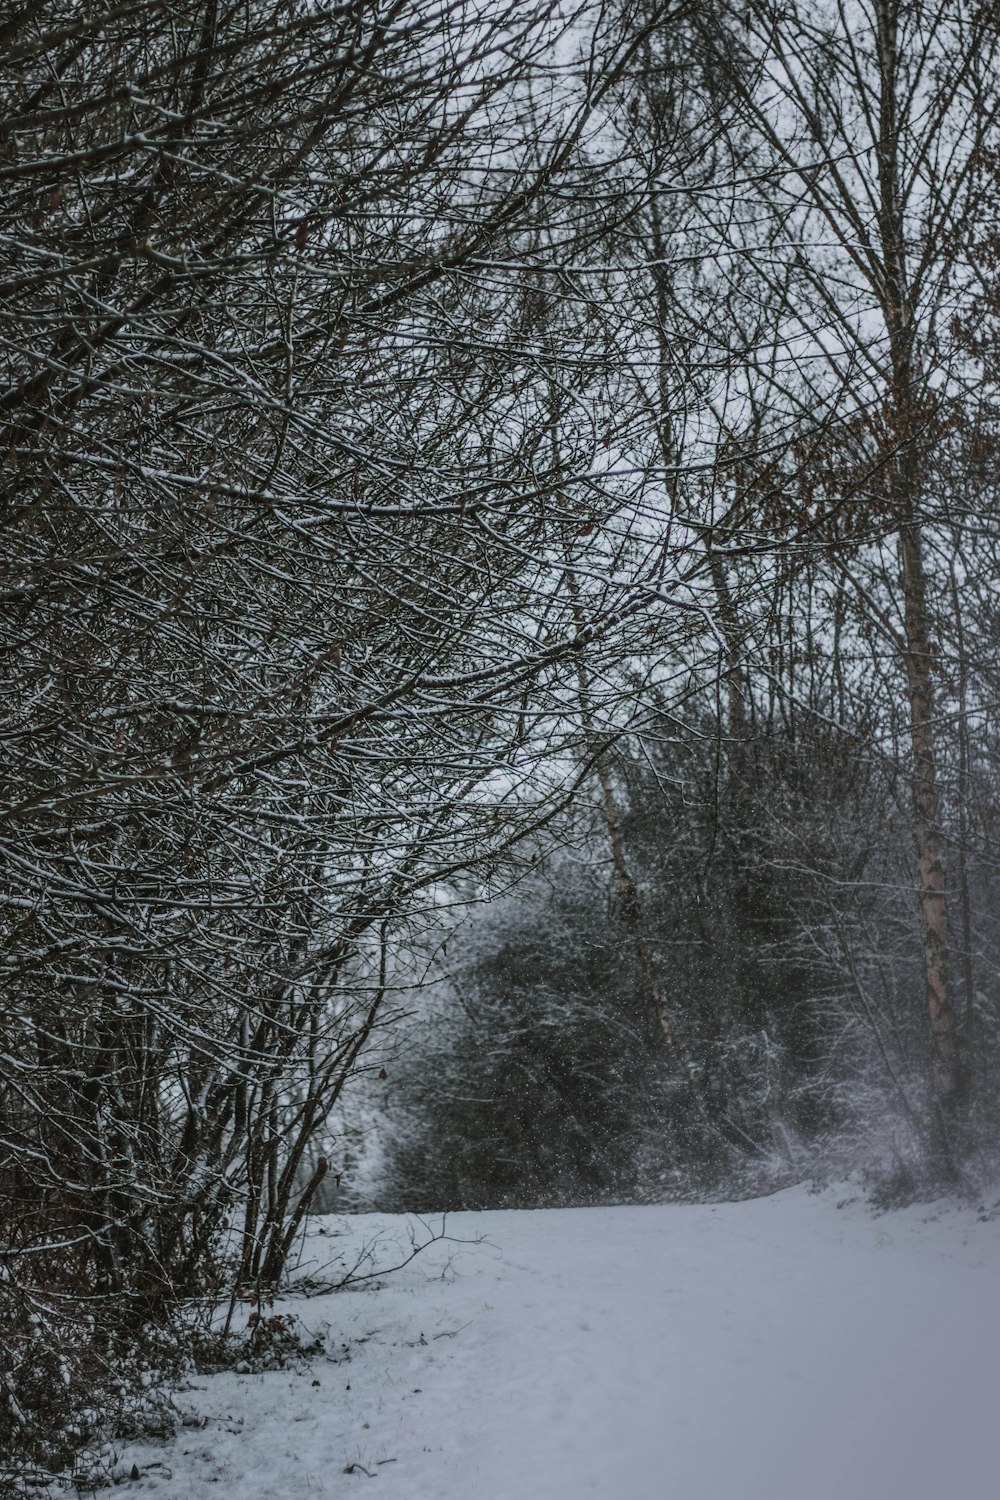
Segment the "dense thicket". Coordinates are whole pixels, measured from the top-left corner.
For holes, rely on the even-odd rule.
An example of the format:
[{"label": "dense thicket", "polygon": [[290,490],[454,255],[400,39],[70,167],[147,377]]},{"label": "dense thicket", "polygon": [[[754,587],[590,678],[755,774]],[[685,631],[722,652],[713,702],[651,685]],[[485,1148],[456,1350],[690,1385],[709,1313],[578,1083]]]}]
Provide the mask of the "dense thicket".
[{"label": "dense thicket", "polygon": [[[731,1187],[817,1162],[885,1158],[908,1180],[957,1180],[993,1138],[1000,1032],[996,929],[996,332],[997,22],[990,7],[962,4],[578,4],[138,0],[124,5],[32,0],[0,22],[0,447],[4,516],[0,992],[0,1382],[15,1444],[42,1464],[61,1461],[115,1381],[113,1353],[194,1295],[262,1289],[278,1280],[324,1173],[341,1095],[412,990],[432,922],[535,855],[560,890],[504,912],[457,970],[462,1018],[441,1001],[395,1092],[394,1202],[522,1202]],[[64,1372],[66,1424],[53,1426],[38,1368]],[[572,844],[596,871],[570,881],[551,849]]]},{"label": "dense thicket", "polygon": [[[777,698],[758,702],[740,742],[720,738],[718,721],[689,709],[682,727],[666,718],[624,744],[576,799],[573,828],[563,829],[574,853],[553,856],[509,900],[469,920],[431,970],[438,978],[387,1081],[379,1152],[358,1177],[353,1202],[436,1209],[627,1201],[754,1192],[806,1177],[822,1179],[860,1170],[882,1203],[937,1189],[932,1050],[922,1006],[921,944],[911,888],[912,839],[905,767],[835,727],[828,712]],[[958,846],[959,820],[947,825],[960,912],[978,947],[953,957],[956,981],[973,989],[959,1020],[969,1075],[950,1133],[957,1169],[968,1185],[995,1169],[1000,1021],[995,904],[1000,892],[989,816],[1000,768],[985,752],[967,791],[967,826],[977,823],[976,847]]]}]

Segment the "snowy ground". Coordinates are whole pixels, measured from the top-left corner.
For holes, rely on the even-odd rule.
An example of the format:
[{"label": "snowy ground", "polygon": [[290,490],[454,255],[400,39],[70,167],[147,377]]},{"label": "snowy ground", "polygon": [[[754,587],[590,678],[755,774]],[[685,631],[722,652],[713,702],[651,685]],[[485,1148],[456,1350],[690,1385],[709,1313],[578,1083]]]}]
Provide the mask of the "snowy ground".
[{"label": "snowy ground", "polygon": [[[382,1500],[829,1500],[994,1500],[1000,1492],[997,1397],[1000,1390],[1000,1217],[985,1222],[971,1210],[921,1208],[874,1216],[858,1201],[796,1188],[771,1198],[729,1205],[640,1207],[451,1215],[446,1224],[452,1240],[433,1245],[399,1273],[340,1294],[288,1302],[328,1350],[296,1371],[203,1377],[177,1400],[207,1425],[186,1428],[168,1444],[132,1445],[121,1457],[142,1473],[127,1489],[163,1500],[304,1500],[371,1493]],[[305,1253],[315,1270],[377,1237],[377,1263],[390,1265],[408,1241],[404,1220],[330,1217],[316,1223]]]}]

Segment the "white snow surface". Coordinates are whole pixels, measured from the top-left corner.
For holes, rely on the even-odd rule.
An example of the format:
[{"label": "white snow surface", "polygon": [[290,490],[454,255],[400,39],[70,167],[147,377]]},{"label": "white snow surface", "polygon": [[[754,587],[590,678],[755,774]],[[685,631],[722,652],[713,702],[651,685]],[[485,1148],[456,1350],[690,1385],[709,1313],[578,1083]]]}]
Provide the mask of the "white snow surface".
[{"label": "white snow surface", "polygon": [[[850,1189],[813,1193],[800,1186],[771,1197],[737,1203],[469,1213],[448,1216],[446,1235],[398,1271],[335,1294],[286,1298],[274,1311],[294,1311],[327,1351],[285,1371],[202,1376],[175,1399],[195,1425],[164,1444],[132,1444],[121,1453],[120,1475],[136,1464],[142,1476],[127,1488],[168,1500],[305,1500],[370,1494],[377,1500],[932,1500],[994,1500],[1000,1493],[997,1435],[1000,1364],[1000,1218],[939,1204],[874,1215]],[[367,1244],[373,1257],[361,1269],[391,1265],[408,1254],[410,1231],[427,1238],[421,1221],[380,1216],[328,1217],[314,1221],[303,1256],[305,1271],[334,1280]]]}]

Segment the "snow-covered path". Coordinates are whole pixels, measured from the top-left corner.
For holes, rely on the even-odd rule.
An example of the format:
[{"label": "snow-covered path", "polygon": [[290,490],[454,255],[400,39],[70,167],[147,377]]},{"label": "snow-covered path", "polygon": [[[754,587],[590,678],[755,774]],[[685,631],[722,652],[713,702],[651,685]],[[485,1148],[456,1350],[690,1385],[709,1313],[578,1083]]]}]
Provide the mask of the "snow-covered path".
[{"label": "snow-covered path", "polygon": [[[353,1495],[369,1486],[381,1500],[837,1500],[993,1500],[1000,1492],[997,1433],[1000,1374],[1000,1219],[981,1223],[972,1211],[914,1209],[873,1217],[858,1203],[794,1189],[773,1198],[737,1204],[464,1214],[448,1218],[448,1235],[480,1244],[437,1243],[384,1283],[292,1305],[311,1329],[327,1323],[329,1354],[295,1372],[205,1377],[183,1398],[210,1420],[162,1447],[133,1445],[122,1458],[144,1475],[132,1489],[175,1500],[227,1494],[237,1500],[286,1500]],[[389,1265],[406,1232],[400,1219],[327,1219],[309,1242],[308,1257],[320,1261],[380,1233],[377,1262]]]}]

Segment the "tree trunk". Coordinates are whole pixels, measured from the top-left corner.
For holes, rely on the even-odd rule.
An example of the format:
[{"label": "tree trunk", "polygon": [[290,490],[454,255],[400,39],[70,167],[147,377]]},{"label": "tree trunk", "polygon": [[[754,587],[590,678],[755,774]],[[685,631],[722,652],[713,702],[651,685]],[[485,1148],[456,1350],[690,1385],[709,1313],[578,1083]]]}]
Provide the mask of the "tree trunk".
[{"label": "tree trunk", "polygon": [[947,1116],[952,1114],[958,1097],[958,1076],[953,1007],[948,970],[949,923],[933,721],[932,652],[927,609],[926,588],[919,525],[909,518],[898,535],[904,605],[905,654],[911,747],[911,783],[924,975],[930,1033],[932,1082],[937,1103]]},{"label": "tree trunk", "polygon": [[906,677],[911,754],[909,771],[925,991],[930,1043],[930,1070],[936,1116],[931,1132],[939,1166],[954,1171],[946,1128],[958,1097],[953,1008],[948,970],[949,921],[943,853],[933,707],[933,656],[921,532],[920,421],[917,393],[920,372],[914,337],[915,320],[908,280],[898,161],[900,118],[896,84],[899,62],[897,41],[898,7],[894,0],[878,0],[876,19],[880,90],[877,146],[882,298],[892,366],[892,405],[897,449],[890,462],[889,488],[892,512],[898,519],[897,538],[903,610],[904,664]]}]

